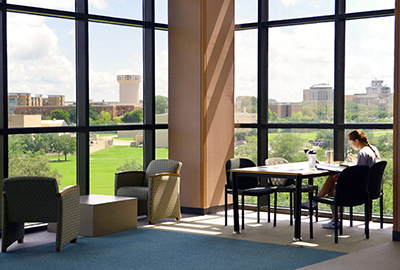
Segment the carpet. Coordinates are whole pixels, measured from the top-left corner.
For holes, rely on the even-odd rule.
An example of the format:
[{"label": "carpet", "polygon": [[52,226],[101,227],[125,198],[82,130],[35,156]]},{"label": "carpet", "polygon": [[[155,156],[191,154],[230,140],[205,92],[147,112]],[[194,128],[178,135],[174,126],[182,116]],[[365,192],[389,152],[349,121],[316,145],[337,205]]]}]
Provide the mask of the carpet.
[{"label": "carpet", "polygon": [[225,238],[151,229],[137,228],[139,229],[97,237],[85,237],[79,238],[76,244],[66,244],[60,253],[55,253],[55,243],[48,244],[10,251],[6,253],[0,253],[0,265],[6,269],[93,269],[97,270],[104,269],[295,269],[327,260],[346,254],[347,253],[312,249],[303,247],[288,246]]}]

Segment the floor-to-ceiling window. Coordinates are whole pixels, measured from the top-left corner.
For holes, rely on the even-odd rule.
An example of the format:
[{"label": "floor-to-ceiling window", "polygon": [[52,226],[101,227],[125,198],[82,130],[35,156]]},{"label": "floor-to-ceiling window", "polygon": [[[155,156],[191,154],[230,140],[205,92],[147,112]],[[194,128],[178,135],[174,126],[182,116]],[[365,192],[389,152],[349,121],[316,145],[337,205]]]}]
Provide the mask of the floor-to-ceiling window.
[{"label": "floor-to-ceiling window", "polygon": [[82,194],[114,194],[114,173],[121,170],[143,170],[152,159],[168,158],[168,69],[167,0],[115,1],[75,0],[46,1],[20,0],[1,1],[1,58],[2,72],[0,76],[2,99],[0,115],[0,161],[3,165],[0,178],[22,175],[44,175],[56,177],[61,188],[72,184],[80,184]]},{"label": "floor-to-ceiling window", "polygon": [[[265,0],[255,1],[235,0],[235,22],[236,26],[235,43],[235,156],[246,157],[261,165],[267,157],[283,157],[292,162],[306,160],[303,149],[315,148],[319,160],[326,160],[325,150],[335,150],[335,160],[345,160],[349,149],[346,134],[353,129],[360,129],[366,132],[371,144],[377,146],[381,153],[382,159],[388,161],[384,179],[385,205],[385,214],[392,215],[392,168],[393,144],[394,34],[394,0],[380,1],[329,0],[319,1],[281,1]],[[282,198],[280,205],[287,205],[287,198]],[[323,183],[324,179],[317,179],[317,183]]]}]

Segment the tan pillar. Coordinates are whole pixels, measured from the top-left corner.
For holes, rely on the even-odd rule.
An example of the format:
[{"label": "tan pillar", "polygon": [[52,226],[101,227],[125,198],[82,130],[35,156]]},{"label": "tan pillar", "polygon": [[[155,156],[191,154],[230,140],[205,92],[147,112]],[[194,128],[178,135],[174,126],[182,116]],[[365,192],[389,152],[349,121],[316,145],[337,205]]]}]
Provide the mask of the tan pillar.
[{"label": "tan pillar", "polygon": [[181,205],[185,211],[204,213],[213,211],[213,207],[223,204],[225,177],[225,161],[233,156],[234,125],[234,0],[169,0],[168,6],[169,14],[169,158],[183,162],[181,174]]},{"label": "tan pillar", "polygon": [[394,85],[394,124],[393,147],[393,196],[394,194],[393,203],[393,240],[400,241],[400,185],[399,181],[400,173],[399,160],[400,162],[400,107],[399,109],[400,99],[399,93],[400,89],[400,1],[396,1],[395,18],[395,62]]}]

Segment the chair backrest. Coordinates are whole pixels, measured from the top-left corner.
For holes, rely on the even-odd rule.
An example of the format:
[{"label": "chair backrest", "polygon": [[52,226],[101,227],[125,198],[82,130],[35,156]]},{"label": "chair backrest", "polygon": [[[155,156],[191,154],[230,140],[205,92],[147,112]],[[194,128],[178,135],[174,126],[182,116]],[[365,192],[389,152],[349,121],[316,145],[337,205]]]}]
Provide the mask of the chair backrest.
[{"label": "chair backrest", "polygon": [[[227,170],[233,169],[249,167],[254,167],[256,166],[252,160],[245,158],[232,158],[234,159],[229,159],[226,163],[225,169],[226,169],[227,184],[226,184],[228,189],[232,189],[233,181],[232,173]],[[259,181],[257,177],[239,177],[238,180],[238,189],[247,189],[257,187]]]},{"label": "chair backrest", "polygon": [[58,185],[55,178],[34,176],[24,176],[20,177],[13,177],[4,179],[4,189],[7,202],[7,209],[6,211],[10,222],[57,222],[57,212],[59,205],[59,200],[57,196],[58,192]]},{"label": "chair backrest", "polygon": [[[269,178],[269,184],[272,186],[287,186],[293,184],[294,184],[294,179],[278,178]],[[289,163],[286,159],[282,158],[269,158],[265,160],[265,165],[275,165],[280,164]]]},{"label": "chair backrest", "polygon": [[149,175],[150,176],[159,173],[172,173],[179,174],[182,166],[181,162],[169,159],[162,159],[158,160],[152,160],[149,164],[146,170],[145,176],[143,184],[144,186],[148,186]]},{"label": "chair backrest", "polygon": [[368,190],[367,188],[370,198],[371,199],[376,199],[380,197],[382,193],[382,181],[385,168],[388,162],[384,161],[380,161],[376,163],[370,168],[370,169],[368,185]]},{"label": "chair backrest", "polygon": [[359,165],[355,166],[352,166],[345,169],[341,172],[337,180],[336,191],[335,197],[339,206],[355,206],[364,204],[367,200],[368,196],[367,190],[367,186],[370,168],[366,165]]}]

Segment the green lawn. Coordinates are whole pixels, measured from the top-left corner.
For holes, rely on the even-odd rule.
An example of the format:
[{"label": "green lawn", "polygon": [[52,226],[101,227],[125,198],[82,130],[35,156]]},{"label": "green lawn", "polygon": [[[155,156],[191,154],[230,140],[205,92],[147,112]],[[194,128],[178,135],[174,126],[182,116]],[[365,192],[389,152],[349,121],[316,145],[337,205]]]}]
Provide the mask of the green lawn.
[{"label": "green lawn", "polygon": [[[114,175],[118,167],[124,163],[127,159],[133,159],[142,164],[143,162],[143,149],[126,146],[111,146],[111,147],[98,151],[90,155],[90,193],[95,194],[114,195]],[[70,185],[74,185],[76,182],[76,155],[68,156],[68,161],[57,161],[57,158],[51,158],[52,162],[51,163],[52,167],[60,171],[63,175],[60,188]],[[168,158],[168,148],[156,148],[156,158],[161,159]]]}]

